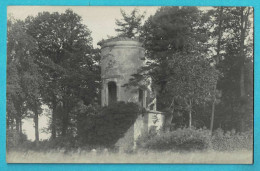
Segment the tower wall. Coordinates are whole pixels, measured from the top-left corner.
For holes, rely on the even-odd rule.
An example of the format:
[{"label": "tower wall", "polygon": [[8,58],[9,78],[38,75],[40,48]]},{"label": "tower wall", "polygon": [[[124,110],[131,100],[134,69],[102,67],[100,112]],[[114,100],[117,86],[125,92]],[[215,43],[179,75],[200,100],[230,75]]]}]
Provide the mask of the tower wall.
[{"label": "tower wall", "polygon": [[132,78],[132,75],[137,73],[138,69],[144,66],[144,55],[145,51],[142,45],[139,41],[127,38],[117,38],[113,39],[109,39],[98,44],[101,46],[101,61],[102,95],[101,100],[102,106],[108,106],[111,102],[118,101],[133,102],[138,103],[143,107],[150,109],[150,110],[155,110],[143,115],[139,115],[135,122],[127,131],[122,138],[117,141],[116,145],[123,151],[127,151],[131,149],[135,148],[138,137],[142,134],[149,131],[149,127],[155,126],[156,128],[160,129],[163,118],[161,118],[161,113],[156,111],[156,103],[153,103],[154,105],[153,109],[150,108],[148,104],[152,102],[156,102],[156,98],[150,98],[153,100],[147,101],[148,95],[147,90],[142,90],[137,87],[122,87],[126,84],[129,83],[129,79]]},{"label": "tower wall", "polygon": [[124,85],[130,81],[128,80],[132,77],[131,75],[136,73],[139,68],[144,65],[144,61],[142,60],[144,57],[144,48],[142,48],[141,43],[135,40],[130,39],[126,38],[122,38],[118,39],[114,39],[108,40],[102,43],[101,44],[101,69],[102,87],[103,85],[102,92],[102,96],[101,100],[102,102],[102,106],[109,105],[109,94],[108,83],[112,81],[116,83],[117,101],[134,102],[138,102],[138,89],[122,87]]}]

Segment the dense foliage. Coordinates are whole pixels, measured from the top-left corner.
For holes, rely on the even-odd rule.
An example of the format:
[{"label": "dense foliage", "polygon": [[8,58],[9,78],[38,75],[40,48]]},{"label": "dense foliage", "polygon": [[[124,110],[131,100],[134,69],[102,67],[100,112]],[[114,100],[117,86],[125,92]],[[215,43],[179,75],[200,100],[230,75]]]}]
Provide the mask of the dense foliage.
[{"label": "dense foliage", "polygon": [[192,116],[196,113],[194,110],[196,105],[201,105],[211,101],[214,94],[213,90],[217,82],[219,73],[211,64],[210,58],[208,56],[208,50],[207,42],[209,38],[206,23],[207,21],[205,15],[195,7],[161,7],[157,12],[146,21],[143,27],[141,37],[143,40],[143,44],[146,50],[146,55],[147,61],[146,66],[141,69],[139,73],[134,76],[137,79],[131,80],[130,84],[135,84],[135,82],[152,79],[152,86],[157,93],[158,109],[167,113],[169,117],[168,122],[172,123],[172,118],[181,115],[185,117],[189,116],[185,125],[192,126]]},{"label": "dense foliage", "polygon": [[[89,117],[86,117],[78,122],[80,128],[79,133],[79,138],[82,143],[97,146],[101,146],[112,147],[116,143],[119,138],[123,137],[125,132],[132,126],[136,119],[139,114],[141,114],[142,110],[137,104],[133,103],[118,102],[112,105],[102,108],[98,114],[94,115],[89,115]],[[85,113],[86,115],[89,113]]]},{"label": "dense foliage", "polygon": [[71,117],[71,112],[77,103],[81,100],[87,105],[92,103],[97,102],[99,90],[98,90],[100,77],[99,68],[96,64],[98,59],[98,55],[92,46],[92,39],[90,35],[90,31],[88,29],[82,22],[82,18],[71,10],[66,10],[66,12],[61,14],[57,13],[50,13],[46,12],[40,13],[35,17],[29,17],[26,19],[27,27],[27,33],[33,37],[37,42],[39,49],[37,56],[37,61],[39,64],[45,81],[42,90],[42,100],[53,110],[52,123],[52,137],[54,138],[61,135],[63,136],[68,135]]},{"label": "dense foliage", "polygon": [[27,141],[28,143],[27,136],[24,134],[22,134],[18,132],[15,130],[7,130],[6,134],[7,144],[6,146],[7,150],[8,150],[20,147],[21,145],[26,143]]},{"label": "dense foliage", "polygon": [[223,130],[219,129],[217,129],[214,133],[212,137],[212,147],[214,150],[221,151],[231,151],[244,149],[251,150],[253,149],[253,133],[249,131],[247,132],[240,133],[233,130],[225,132]]},{"label": "dense foliage", "polygon": [[191,126],[201,127],[205,126],[213,130],[220,127],[226,130],[237,129],[235,130],[243,131],[252,129],[253,109],[253,59],[252,40],[253,36],[252,31],[252,9],[248,7],[218,7],[207,10],[201,10],[196,7],[160,7],[157,12],[146,20],[141,30],[141,39],[146,50],[146,57],[147,65],[134,75],[134,79],[130,80],[129,85],[139,85],[152,80],[152,87],[157,93],[157,103],[158,109],[167,113],[167,125],[174,125],[178,127]]},{"label": "dense foliage", "polygon": [[188,151],[197,150],[205,150],[210,148],[211,146],[211,138],[210,133],[208,130],[200,129],[197,130],[188,128],[183,128],[185,129],[178,129],[174,131],[168,132],[163,132],[158,134],[150,135],[142,135],[145,137],[140,137],[139,141],[136,143],[140,146],[138,147],[141,148],[153,150],[158,150],[162,151],[167,150],[180,151],[184,150]]},{"label": "dense foliage", "polygon": [[[38,116],[41,112],[40,90],[43,80],[42,76],[40,73],[40,69],[35,59],[36,57],[35,53],[38,49],[35,41],[30,35],[26,34],[25,25],[24,21],[15,21],[11,18],[8,22],[8,30],[7,53],[7,128],[12,130],[15,128],[17,132],[22,135],[22,119],[26,117],[33,117],[35,121],[38,121]],[[35,122],[35,129],[36,127],[35,135],[38,140],[38,123],[39,122]]]},{"label": "dense foliage", "polygon": [[22,128],[21,120],[25,117],[31,117],[32,113],[34,116],[36,142],[39,140],[38,127],[38,116],[41,112],[42,104],[47,105],[52,111],[50,127],[52,137],[72,135],[74,129],[72,125],[75,106],[81,101],[87,105],[99,102],[100,72],[98,64],[99,62],[99,50],[92,48],[92,40],[89,29],[83,24],[80,16],[76,14],[71,10],[66,10],[65,13],[55,13],[43,12],[34,17],[29,17],[24,21],[18,21],[9,19],[8,26],[8,49],[7,58],[8,63],[7,106],[8,129],[13,129],[15,124],[15,128],[21,132]]},{"label": "dense foliage", "polygon": [[219,48],[220,52],[218,58],[219,61],[216,66],[223,75],[219,80],[217,88],[222,92],[219,105],[216,108],[216,127],[222,127],[229,130],[234,129],[241,131],[251,130],[253,121],[253,47],[252,12],[252,8],[246,7],[237,7],[229,8],[223,7],[221,8],[216,8],[213,14],[219,16],[215,19],[220,22],[221,20],[223,25],[217,24],[216,29],[224,36],[218,36],[220,39]]},{"label": "dense foliage", "polygon": [[139,36],[141,31],[141,27],[142,21],[144,18],[144,14],[139,14],[138,8],[137,10],[136,8],[129,14],[128,14],[123,10],[121,10],[121,14],[123,18],[119,20],[120,19],[116,19],[116,23],[117,27],[115,30],[116,31],[120,34],[117,35],[120,37],[124,37],[133,38]]},{"label": "dense foliage", "polygon": [[252,150],[253,146],[253,138],[251,132],[240,133],[236,133],[234,130],[225,132],[225,134],[223,130],[219,129],[213,132],[213,137],[208,129],[204,129],[184,128],[168,132],[164,132],[157,134],[151,132],[140,136],[137,142],[138,148],[146,150],[154,150],[165,151],[169,150],[176,151],[183,151],[206,150],[227,151],[242,150]]}]

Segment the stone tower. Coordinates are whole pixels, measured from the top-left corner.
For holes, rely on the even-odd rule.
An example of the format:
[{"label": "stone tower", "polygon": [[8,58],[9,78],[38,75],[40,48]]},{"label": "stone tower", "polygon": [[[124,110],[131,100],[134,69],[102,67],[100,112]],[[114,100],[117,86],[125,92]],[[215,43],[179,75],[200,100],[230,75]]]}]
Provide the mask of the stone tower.
[{"label": "stone tower", "polygon": [[142,45],[139,41],[135,39],[125,38],[113,38],[100,42],[99,44],[101,47],[101,75],[102,83],[101,102],[102,106],[106,106],[117,101],[132,102],[137,103],[141,106],[145,108],[150,112],[144,115],[139,115],[137,119],[133,125],[129,129],[125,134],[125,136],[118,141],[117,144],[122,150],[127,150],[135,148],[135,142],[139,136],[143,133],[149,131],[150,127],[154,127],[158,130],[160,129],[163,123],[164,117],[161,112],[156,111],[156,98],[152,98],[151,93],[147,87],[143,89],[136,87],[124,87],[124,85],[128,83],[130,78],[145,64],[144,57],[145,50]]},{"label": "stone tower", "polygon": [[114,39],[109,39],[98,44],[101,46],[101,72],[102,84],[103,88],[102,90],[101,103],[103,107],[117,101],[134,102],[138,102],[145,108],[146,100],[145,95],[145,91],[138,89],[130,89],[122,86],[129,82],[129,80],[132,76],[131,75],[136,73],[139,68],[144,65],[144,49],[139,41],[133,39],[125,38],[118,38]]}]

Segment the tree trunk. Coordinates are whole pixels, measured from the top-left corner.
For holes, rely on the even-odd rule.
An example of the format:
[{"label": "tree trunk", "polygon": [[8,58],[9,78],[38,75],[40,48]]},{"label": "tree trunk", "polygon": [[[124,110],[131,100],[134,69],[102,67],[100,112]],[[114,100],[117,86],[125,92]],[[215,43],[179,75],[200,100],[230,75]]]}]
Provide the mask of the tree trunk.
[{"label": "tree trunk", "polygon": [[39,130],[38,126],[39,128],[38,119],[38,113],[36,109],[34,113],[35,113],[34,119],[35,125],[35,139],[36,147],[38,145],[39,139]]},{"label": "tree trunk", "polygon": [[[222,30],[222,26],[223,18],[222,20],[223,12],[223,7],[220,7],[219,16],[219,25],[218,36],[217,49],[216,64],[217,66],[220,60],[220,52],[221,46]],[[213,97],[214,99],[212,103],[212,109],[211,116],[210,129],[211,133],[212,133],[214,125],[214,119],[215,111],[216,95],[216,84],[214,87],[214,97]]]},{"label": "tree trunk", "polygon": [[51,139],[55,139],[56,137],[56,120],[57,108],[57,104],[55,99],[53,102],[53,104],[52,117],[51,132],[52,136],[51,134]]},{"label": "tree trunk", "polygon": [[219,27],[218,34],[217,49],[217,53],[216,58],[217,56],[216,61],[216,65],[219,63],[220,59],[220,53],[221,45],[222,31],[222,26],[223,18],[222,20],[223,12],[223,7],[220,7],[219,16]]},{"label": "tree trunk", "polygon": [[[244,99],[246,95],[245,86],[245,68],[244,64],[246,59],[246,55],[244,51],[245,49],[245,44],[244,46],[246,36],[246,32],[248,23],[248,17],[250,12],[250,8],[244,7],[240,7],[240,15],[241,19],[240,32],[241,32],[240,37],[240,67],[241,65],[240,74],[240,89],[241,107],[241,112],[242,116],[240,117],[241,119],[241,123],[240,128],[242,132],[244,129],[244,120],[245,110]],[[247,8],[248,9],[244,14],[244,10]]]},{"label": "tree trunk", "polygon": [[[243,98],[245,95],[245,87],[244,83],[245,85],[244,78],[244,64],[245,60],[244,45],[246,29],[247,29],[248,16],[246,16],[244,15],[244,11],[245,7],[241,7],[240,14],[241,20],[240,33],[241,31],[240,38],[240,63],[241,67],[240,76],[240,96]],[[249,14],[249,11],[248,12]]]},{"label": "tree trunk", "polygon": [[189,128],[193,127],[192,126],[192,104],[190,99],[189,104]]},{"label": "tree trunk", "polygon": [[244,76],[245,78],[244,73],[244,65],[241,66],[240,81],[240,94],[241,98],[245,97],[245,93],[246,95],[245,90],[245,83],[244,78],[245,80]]},{"label": "tree trunk", "polygon": [[[66,129],[67,131],[66,126],[66,118],[65,120],[66,116],[63,116],[62,125],[62,130],[61,134],[63,137],[66,136]],[[66,115],[66,113],[62,113],[65,115]]]},{"label": "tree trunk", "polygon": [[20,124],[19,126],[20,122],[19,120],[20,120],[18,116],[16,116],[16,121],[15,119],[16,123],[16,129],[17,133],[20,133]]},{"label": "tree trunk", "polygon": [[68,112],[66,111],[62,114],[64,114],[62,122],[62,136],[66,136],[67,135],[68,125]]},{"label": "tree trunk", "polygon": [[[8,131],[11,127],[11,119],[8,117],[7,118],[6,125]],[[7,117],[8,115],[9,114],[6,115]]]},{"label": "tree trunk", "polygon": [[19,123],[20,129],[19,127],[20,133],[21,135],[22,133],[22,120],[20,118],[19,122],[21,123]]},{"label": "tree trunk", "polygon": [[[172,111],[172,114],[170,114],[170,115],[166,117],[165,122],[165,131],[168,132],[170,131],[170,127],[172,122],[173,116],[175,105],[174,106],[175,101],[174,98],[173,98],[171,103],[169,107],[170,108],[168,109]],[[172,107],[172,110],[171,109]]]},{"label": "tree trunk", "polygon": [[69,113],[67,100],[64,100],[63,105],[63,111],[62,126],[62,134],[61,132],[62,136],[66,136],[67,135],[68,123],[68,119],[69,119],[68,115]]},{"label": "tree trunk", "polygon": [[[214,121],[215,109],[216,95],[214,95],[214,99],[212,105],[211,121],[210,125],[210,129],[211,135],[213,131]],[[215,85],[214,90],[216,93],[216,87]]]},{"label": "tree trunk", "polygon": [[173,114],[172,114],[168,116],[167,117],[165,121],[165,131],[168,132],[170,131],[170,126],[173,118]]},{"label": "tree trunk", "polygon": [[15,129],[13,128],[14,126],[14,118],[12,116],[11,121],[11,130]]}]

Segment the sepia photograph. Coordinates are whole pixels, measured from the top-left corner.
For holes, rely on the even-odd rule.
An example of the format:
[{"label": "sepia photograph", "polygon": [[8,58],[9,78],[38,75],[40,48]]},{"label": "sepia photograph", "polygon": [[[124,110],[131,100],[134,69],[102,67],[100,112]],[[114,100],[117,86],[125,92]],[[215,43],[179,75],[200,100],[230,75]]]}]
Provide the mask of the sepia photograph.
[{"label": "sepia photograph", "polygon": [[246,6],[100,6],[7,6],[6,108],[6,163],[139,163],[200,164],[253,164],[254,148],[254,36],[254,8]]}]

